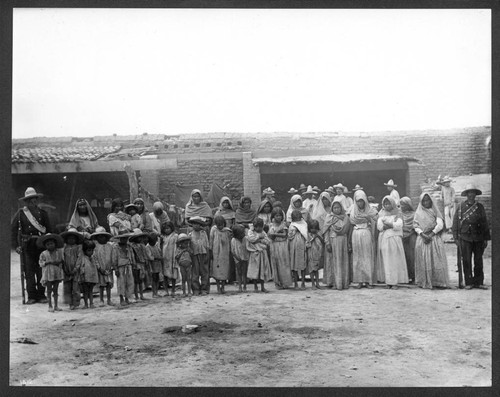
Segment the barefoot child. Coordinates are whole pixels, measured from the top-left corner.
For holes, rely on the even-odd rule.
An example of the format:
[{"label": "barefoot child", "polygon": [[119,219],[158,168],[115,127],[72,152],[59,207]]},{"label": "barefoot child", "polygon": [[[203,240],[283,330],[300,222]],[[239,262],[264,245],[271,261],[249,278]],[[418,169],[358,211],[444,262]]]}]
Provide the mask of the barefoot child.
[{"label": "barefoot child", "polygon": [[230,253],[232,233],[230,229],[225,226],[226,222],[223,216],[217,215],[214,219],[214,224],[210,231],[210,252],[212,259],[211,275],[216,281],[218,293],[223,294],[225,293],[224,289],[226,281],[229,279],[230,273]]},{"label": "barefoot child", "polygon": [[[41,282],[43,286],[47,288],[47,292],[49,308],[48,312],[61,311],[62,309],[58,307],[58,288],[59,284],[64,278],[63,268],[64,262],[64,253],[62,248],[64,243],[61,237],[57,234],[49,233],[38,238],[37,243],[37,247],[46,249],[40,254],[39,263],[42,268],[42,277]],[[54,300],[54,306],[52,306],[52,296]]]},{"label": "barefoot child", "polygon": [[144,233],[139,229],[134,229],[133,235],[129,237],[129,243],[134,253],[135,260],[135,264],[133,264],[134,288],[134,293],[136,302],[140,300],[147,300],[143,294],[142,284],[145,279],[147,270],[150,266],[149,262],[151,258],[145,244],[148,242],[148,234]]},{"label": "barefoot child", "polygon": [[180,275],[180,271],[177,263],[175,259],[176,243],[178,238],[178,234],[175,231],[174,225],[170,220],[163,225],[162,233],[163,245],[162,253],[163,259],[163,269],[165,296],[168,296],[168,282],[172,282],[172,296],[175,296],[175,288],[176,280],[178,280]]},{"label": "barefoot child", "polygon": [[319,234],[319,222],[316,220],[311,220],[309,226],[309,235],[308,240],[306,245],[307,249],[307,273],[311,275],[312,289],[321,289],[319,284],[318,271],[321,265],[323,260],[324,242],[323,238]]},{"label": "barefoot child", "polygon": [[64,263],[63,302],[69,305],[70,310],[73,310],[79,306],[80,302],[80,291],[76,271],[76,265],[78,256],[82,254],[82,247],[81,245],[84,239],[83,235],[73,228],[72,228],[67,231],[60,234],[65,242],[64,251]]},{"label": "barefoot child", "polygon": [[268,235],[271,240],[270,249],[270,260],[275,286],[279,289],[286,289],[291,287],[292,283],[290,263],[289,259],[288,242],[287,234],[288,230],[284,221],[285,215],[281,208],[277,208],[275,207],[271,214],[271,224]]},{"label": "barefoot child", "polygon": [[120,299],[120,305],[124,306],[130,303],[129,299],[131,298],[134,288],[133,267],[135,262],[135,258],[133,250],[128,243],[128,239],[132,234],[124,234],[117,237],[119,243],[114,246],[115,253],[114,258],[114,266],[113,266],[117,280],[117,288]]},{"label": "barefoot child", "polygon": [[113,256],[115,252],[113,245],[110,241],[111,234],[106,232],[106,230],[102,227],[96,228],[96,232],[91,235],[92,240],[94,241],[96,246],[94,252],[95,259],[98,267],[98,271],[100,300],[100,307],[104,306],[104,290],[106,290],[107,301],[107,305],[113,306],[111,299],[111,290],[113,286],[113,264],[115,260]]},{"label": "barefoot child", "polygon": [[189,234],[191,241],[190,247],[193,255],[192,282],[192,289],[194,294],[201,295],[201,293],[205,294],[209,294],[209,242],[207,233],[202,228],[206,224],[200,216],[193,216],[189,221],[193,229]]},{"label": "barefoot child", "polygon": [[247,272],[248,268],[249,253],[246,248],[246,244],[245,229],[243,225],[235,224],[232,229],[233,233],[233,237],[231,241],[231,251],[235,263],[236,273],[236,277],[238,282],[239,288],[239,292],[246,291]]},{"label": "barefoot child", "polygon": [[84,304],[84,308],[94,308],[93,299],[93,288],[99,281],[97,263],[94,256],[95,244],[92,240],[85,240],[82,245],[82,249],[83,255],[79,256],[77,263],[77,269],[79,277],[80,288],[83,293]]},{"label": "barefoot child", "polygon": [[302,218],[302,212],[296,209],[291,212],[291,221],[288,232],[289,248],[289,254],[292,273],[294,284],[294,288],[298,289],[298,272],[300,272],[302,281],[300,289],[305,290],[305,274],[307,262],[306,249],[306,244],[308,237],[307,223]]},{"label": "barefoot child", "polygon": [[[152,294],[153,298],[161,297],[158,293],[160,279],[159,275],[162,270],[163,266],[163,261],[162,252],[160,246],[160,242],[157,235],[155,233],[151,233],[148,237],[148,243],[147,247],[149,254],[152,259],[150,263],[151,270],[152,274]],[[167,288],[165,285],[165,291]]]},{"label": "barefoot child", "polygon": [[182,287],[183,295],[186,296],[186,285],[187,283],[188,296],[192,296],[192,291],[191,287],[192,281],[192,255],[190,252],[190,242],[191,238],[187,235],[182,232],[178,237],[176,244],[177,246],[175,257],[176,262],[180,269],[182,280]]},{"label": "barefoot child", "polygon": [[271,281],[271,271],[267,251],[268,246],[270,245],[270,241],[266,234],[263,230],[264,226],[264,221],[260,218],[256,218],[253,222],[253,230],[248,231],[246,247],[249,252],[249,261],[247,275],[248,278],[253,280],[254,284],[254,292],[258,292],[257,282],[260,282],[262,292],[269,292],[264,287],[264,282]]}]

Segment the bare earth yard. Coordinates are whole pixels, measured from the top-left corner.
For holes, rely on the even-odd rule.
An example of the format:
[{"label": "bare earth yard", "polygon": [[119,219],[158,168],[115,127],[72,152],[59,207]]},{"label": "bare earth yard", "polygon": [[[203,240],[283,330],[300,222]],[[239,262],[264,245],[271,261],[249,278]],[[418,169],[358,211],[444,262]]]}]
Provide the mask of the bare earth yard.
[{"label": "bare earth yard", "polygon": [[[492,371],[491,316],[491,290],[457,290],[456,249],[454,244],[446,244],[452,288],[447,290],[425,290],[412,286],[389,291],[381,285],[372,290],[351,288],[347,290],[311,290],[309,282],[306,291],[275,290],[273,283],[266,284],[271,293],[253,293],[253,286],[244,294],[237,293],[237,287],[231,285],[225,295],[212,294],[205,296],[152,299],[123,308],[117,306],[71,311],[64,304],[60,313],[48,313],[46,304],[22,305],[18,255],[13,252],[11,264],[10,384],[33,386],[233,386],[293,387],[308,386],[330,387],[381,386],[491,386]],[[485,254],[485,284],[491,287],[491,247]],[[165,328],[182,326],[187,324],[200,325],[197,332],[185,334],[176,328],[164,333]],[[16,341],[25,336],[38,344],[21,344]],[[119,302],[114,286],[113,301]]]}]

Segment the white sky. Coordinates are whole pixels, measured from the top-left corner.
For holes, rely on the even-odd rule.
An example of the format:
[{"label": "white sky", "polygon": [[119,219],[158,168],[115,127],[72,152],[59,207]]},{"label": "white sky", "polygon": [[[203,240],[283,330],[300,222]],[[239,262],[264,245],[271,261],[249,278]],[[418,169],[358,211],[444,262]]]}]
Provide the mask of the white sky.
[{"label": "white sky", "polygon": [[274,132],[407,130],[491,125],[491,10],[284,10],[176,9],[15,9],[13,39],[13,138],[44,136],[88,136],[118,134],[165,134],[215,132]]}]

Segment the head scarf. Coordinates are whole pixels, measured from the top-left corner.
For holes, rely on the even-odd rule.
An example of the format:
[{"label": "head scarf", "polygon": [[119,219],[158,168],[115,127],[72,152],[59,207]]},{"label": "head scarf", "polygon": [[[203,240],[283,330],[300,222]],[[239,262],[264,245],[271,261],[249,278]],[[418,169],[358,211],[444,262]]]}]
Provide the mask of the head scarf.
[{"label": "head scarf", "polygon": [[[226,221],[229,220],[235,219],[235,213],[231,200],[226,196],[225,196],[221,198],[218,210],[215,214],[215,216],[221,215]],[[229,209],[224,209],[223,204],[226,200],[229,204]]]},{"label": "head scarf", "polygon": [[257,214],[255,210],[250,207],[248,210],[243,208],[243,202],[246,200],[250,200],[251,204],[251,200],[249,196],[244,196],[240,199],[238,207],[235,212],[235,222],[238,223],[252,223],[255,218]]},{"label": "head scarf", "polygon": [[[362,224],[367,223],[366,215],[370,216],[374,221],[377,216],[377,212],[369,205],[366,194],[363,190],[357,190],[354,194],[354,203],[351,208],[350,215],[350,220],[352,224]],[[357,202],[359,200],[364,200],[365,206],[363,210],[358,207]]]},{"label": "head scarf", "polygon": [[415,212],[410,198],[405,196],[406,197],[404,197],[400,199],[400,204],[402,210],[403,206],[404,205],[401,205],[403,203],[409,206],[409,211],[401,211],[401,216],[403,220],[403,237],[405,237],[412,233]]},{"label": "head scarf", "polygon": [[[349,220],[347,216],[346,212],[342,204],[342,200],[339,196],[338,198],[334,198],[330,207],[331,212],[327,216],[325,220],[325,224],[322,231],[323,235],[331,226],[335,233],[340,234],[338,235],[343,235],[347,233],[349,228]],[[333,207],[336,202],[341,207],[341,211],[338,215],[333,212]]]},{"label": "head scarf", "polygon": [[[401,217],[399,208],[398,208],[395,200],[392,196],[388,195],[387,195],[383,198],[382,203],[382,208],[380,212],[379,211],[379,216],[383,217],[384,216],[391,216],[393,215]],[[392,210],[390,211],[385,210],[384,206],[383,205],[385,200],[388,200],[392,206]]]},{"label": "head scarf", "polygon": [[[266,198],[262,200],[258,208],[257,213],[259,214],[263,212],[264,207],[268,202],[271,206],[271,212],[273,208],[273,205],[271,201],[268,199]],[[270,212],[269,213],[270,215]]]},{"label": "head scarf", "polygon": [[[209,206],[204,200],[203,202],[203,197],[199,189],[194,189],[191,193],[191,197],[185,208],[185,218],[188,219],[195,216],[198,216],[206,218],[211,218],[213,217],[211,208]],[[201,200],[199,204],[194,204],[192,196],[196,193],[200,194]]]},{"label": "head scarf", "polygon": [[288,210],[287,209],[286,220],[287,222],[291,222],[291,215],[292,211],[296,209],[300,211],[302,214],[304,220],[308,217],[309,213],[308,210],[303,207],[297,208],[293,205],[297,200],[302,200],[301,196],[299,194],[295,194],[297,195],[292,196]]},{"label": "head scarf", "polygon": [[[312,213],[312,219],[319,221],[320,231],[324,228],[326,219],[331,212],[331,208],[332,200],[328,192],[322,192],[319,197],[315,206]],[[330,203],[329,207],[325,207],[323,203],[323,198],[326,198]]]},{"label": "head scarf", "polygon": [[[441,218],[444,223],[444,219],[440,211],[435,202],[434,198],[428,192],[423,192],[420,197],[419,204],[415,212],[414,219],[414,228],[420,228],[425,233],[432,231],[435,227],[437,223],[436,219]],[[432,207],[428,209],[422,205],[422,199],[427,195],[431,199],[432,203]]]},{"label": "head scarf", "polygon": [[84,202],[87,208],[87,216],[89,217],[91,228],[91,233],[93,233],[98,225],[99,227],[97,217],[91,207],[87,200],[83,199],[79,199],[75,204],[74,212],[71,217],[68,225],[68,229],[73,228],[78,229],[78,226],[85,227],[85,223],[82,222],[80,218],[82,218],[78,212],[78,202]]}]

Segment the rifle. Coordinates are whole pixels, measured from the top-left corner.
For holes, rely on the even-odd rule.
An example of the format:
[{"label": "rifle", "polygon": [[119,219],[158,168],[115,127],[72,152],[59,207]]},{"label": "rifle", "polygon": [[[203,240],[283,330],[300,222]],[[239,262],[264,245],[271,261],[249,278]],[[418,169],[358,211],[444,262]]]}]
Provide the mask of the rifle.
[{"label": "rifle", "polygon": [[459,275],[459,289],[463,289],[464,288],[463,281],[463,274],[462,261],[461,242],[460,237],[458,237],[457,252],[457,264]]},{"label": "rifle", "polygon": [[21,223],[20,214],[18,211],[18,245],[20,248],[19,257],[20,255],[20,274],[21,278],[22,298],[22,304],[26,304],[25,289],[25,265],[24,261],[23,240],[21,234]]}]

